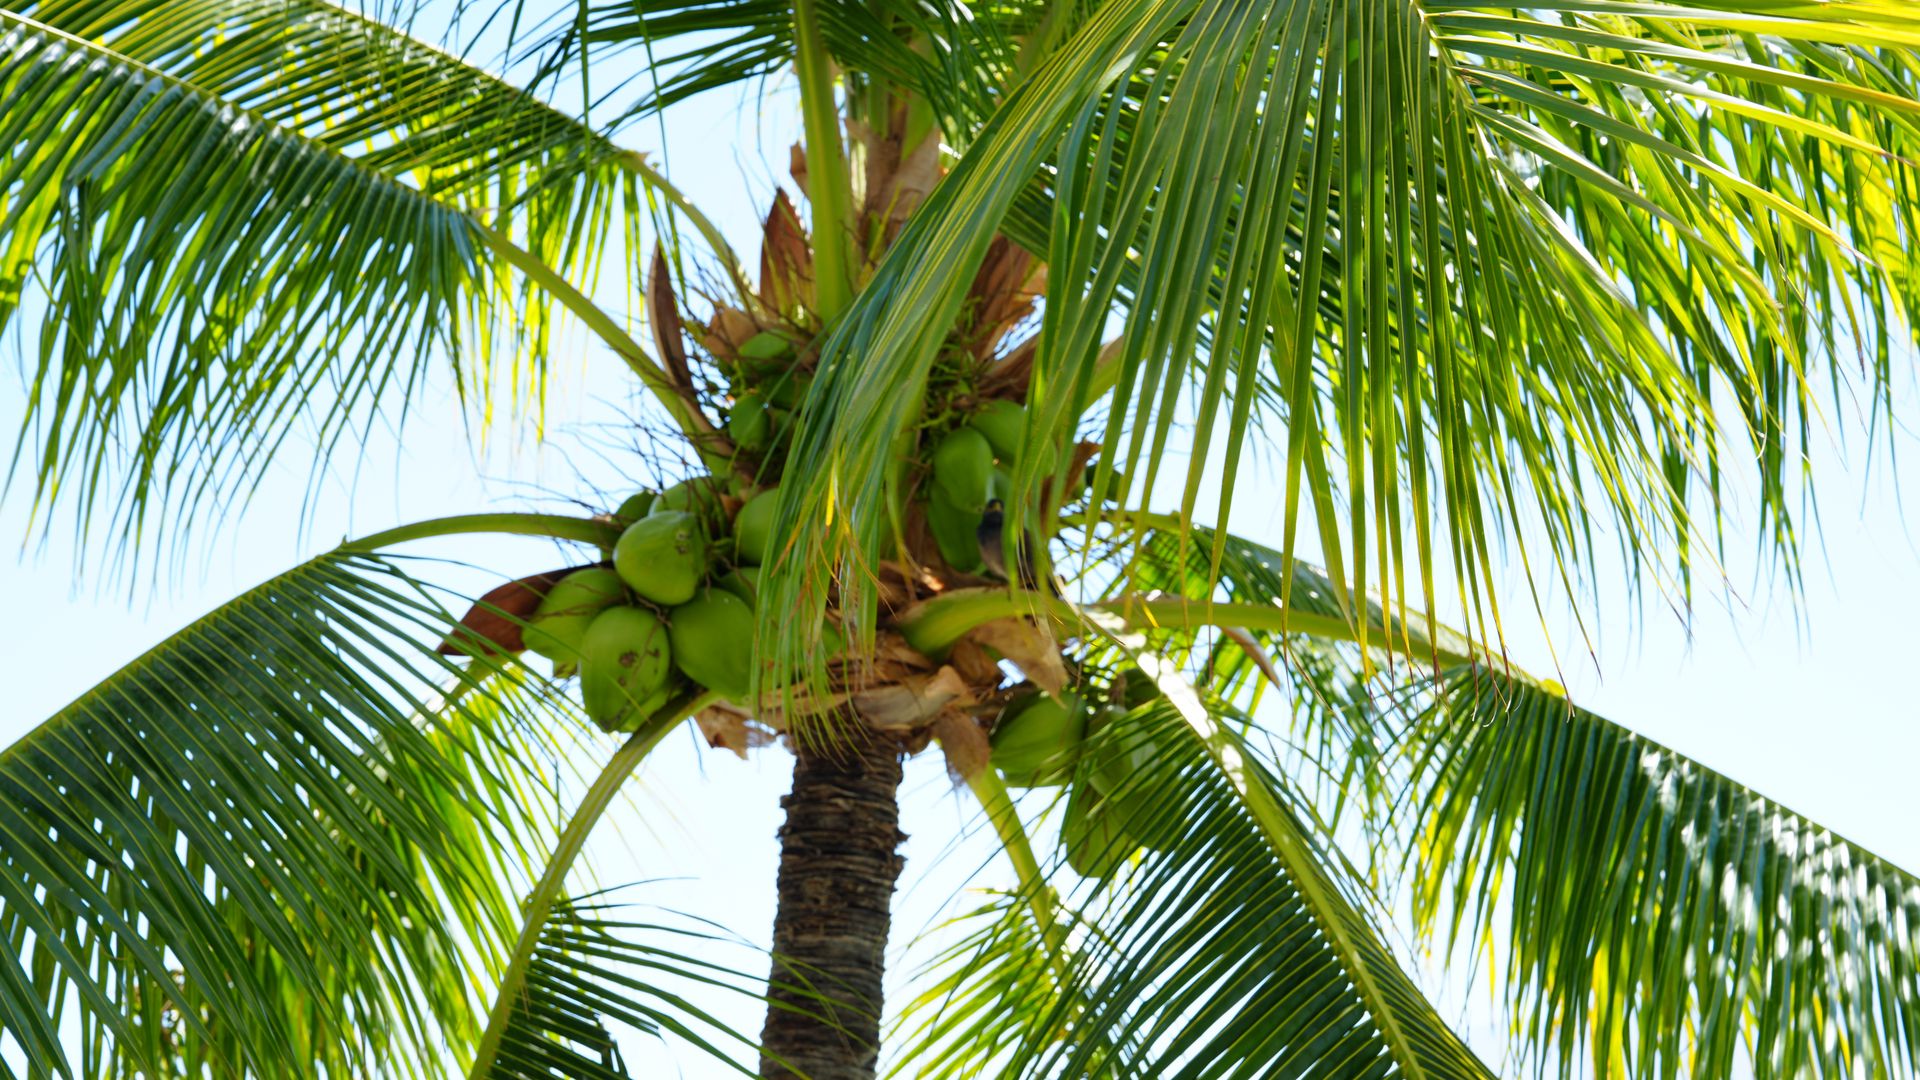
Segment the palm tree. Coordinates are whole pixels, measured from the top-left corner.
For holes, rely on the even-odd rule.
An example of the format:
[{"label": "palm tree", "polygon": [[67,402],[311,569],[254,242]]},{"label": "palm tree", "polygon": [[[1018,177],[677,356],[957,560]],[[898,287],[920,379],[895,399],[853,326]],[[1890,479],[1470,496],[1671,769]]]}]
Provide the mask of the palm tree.
[{"label": "palm tree", "polygon": [[[740,1033],[767,1077],[870,1078],[883,1058],[911,1076],[1489,1076],[1423,993],[1386,932],[1396,895],[1420,942],[1498,963],[1515,1044],[1542,1067],[1612,1076],[1912,1075],[1920,1064],[1920,880],[1737,783],[1578,706],[1506,655],[1494,565],[1517,554],[1532,597],[1624,583],[1683,604],[1726,545],[1723,482],[1755,480],[1767,557],[1796,568],[1799,461],[1825,392],[1854,368],[1878,415],[1908,339],[1920,261],[1920,13],[1900,0],[1283,0],[633,2],[494,14],[528,50],[518,86],[402,34],[410,10],[350,11],[319,0],[13,0],[0,16],[0,309],[31,357],[19,490],[136,559],[244,500],[291,438],[326,458],[376,417],[402,415],[445,370],[479,410],[538,405],[559,315],[607,343],[651,399],[639,417],[695,465],[664,493],[604,492],[603,514],[475,513],[396,526],[322,553],[220,606],[75,701],[0,754],[0,1071],[10,1075],[628,1076],[612,1028],[671,1029],[716,1052],[737,1052],[670,978],[738,986],[689,929],[633,919],[585,890],[575,858],[627,777],[667,732],[691,719],[718,745],[780,740],[793,754],[764,1030]],[[774,202],[756,268],[618,132],[701,93],[793,71],[805,136],[791,163],[804,203]],[[1005,849],[1006,886],[959,922],[910,1002],[882,1003],[902,756],[938,749]],[[553,537],[569,564],[518,575],[461,611],[399,545],[493,533]],[[555,85],[607,92],[603,63],[645,49],[651,75],[610,125],[546,104]],[[643,266],[647,344],[590,287],[607,257]],[[1278,550],[1227,531],[1251,498],[1283,507]],[[1265,450],[1281,479],[1258,494],[1245,463]],[[578,785],[544,767],[553,756],[593,763]],[[1466,630],[1435,621],[1447,594]]]}]

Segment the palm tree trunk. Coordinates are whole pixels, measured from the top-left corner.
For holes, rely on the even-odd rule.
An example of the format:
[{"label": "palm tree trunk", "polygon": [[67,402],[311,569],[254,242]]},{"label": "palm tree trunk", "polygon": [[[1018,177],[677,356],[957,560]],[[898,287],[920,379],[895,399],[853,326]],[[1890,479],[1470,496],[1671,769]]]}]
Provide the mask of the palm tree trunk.
[{"label": "palm tree trunk", "polygon": [[898,827],[897,791],[902,777],[901,747],[889,736],[873,736],[862,746],[797,751],[792,789],[782,802],[787,818],[779,833],[782,844],[768,1011],[762,1034],[761,1076],[769,1080],[872,1080],[878,1059],[884,955],[889,933],[891,897],[904,862],[896,850],[905,837]]}]

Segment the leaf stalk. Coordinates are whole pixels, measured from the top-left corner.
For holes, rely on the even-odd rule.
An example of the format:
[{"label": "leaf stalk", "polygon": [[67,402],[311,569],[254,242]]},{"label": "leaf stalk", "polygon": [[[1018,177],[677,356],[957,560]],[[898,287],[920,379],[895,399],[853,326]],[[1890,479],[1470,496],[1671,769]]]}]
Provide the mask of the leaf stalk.
[{"label": "leaf stalk", "polygon": [[794,7],[795,55],[805,139],[815,278],[815,309],[824,326],[832,326],[852,300],[850,253],[851,197],[829,56],[821,35],[817,0],[796,0]]}]

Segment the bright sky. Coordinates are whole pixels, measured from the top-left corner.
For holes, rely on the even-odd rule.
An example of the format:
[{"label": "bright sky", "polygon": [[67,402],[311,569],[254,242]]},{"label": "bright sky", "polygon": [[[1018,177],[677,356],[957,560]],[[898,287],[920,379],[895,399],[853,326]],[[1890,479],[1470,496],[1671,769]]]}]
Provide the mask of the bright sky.
[{"label": "bright sky", "polygon": [[[1920,800],[1912,776],[1920,751],[1920,704],[1912,687],[1920,592],[1920,549],[1898,502],[1920,494],[1913,478],[1891,476],[1882,444],[1871,470],[1854,415],[1834,416],[1814,466],[1826,530],[1810,555],[1803,607],[1756,575],[1744,541],[1754,522],[1736,521],[1728,589],[1706,588],[1688,626],[1654,599],[1634,618],[1622,583],[1584,604],[1599,652],[1587,659],[1562,608],[1545,620],[1575,701],[1695,757],[1907,867],[1920,869]],[[109,582],[83,573],[70,530],[32,534],[19,484],[0,503],[0,534],[17,545],[0,570],[0,589],[14,609],[0,668],[11,704],[0,715],[2,746],[159,640],[228,597],[347,536],[445,513],[563,506],[566,499],[631,489],[638,462],[615,448],[635,439],[622,425],[632,400],[613,356],[582,343],[558,355],[547,442],[498,437],[480,449],[463,429],[445,384],[418,405],[403,451],[383,439],[356,462],[344,459],[323,487],[310,531],[300,530],[300,471],[264,491],[244,517],[219,522],[206,559],[160,582]],[[603,884],[669,878],[633,896],[697,913],[764,944],[771,919],[779,800],[791,761],[783,750],[763,751],[747,763],[676,736],[645,767],[632,804],[610,816],[590,855]],[[784,171],[785,149],[797,127],[790,97],[776,92],[763,105],[737,95],[696,103],[665,126],[628,133],[626,143],[663,156],[671,177],[700,202],[751,259],[758,217]],[[973,823],[971,799],[951,787],[936,757],[912,762],[903,794],[908,867],[896,915],[899,944],[938,920],[955,888],[993,855],[979,836],[955,847],[955,838]],[[553,565],[548,544],[505,540],[431,549],[510,577]],[[1545,631],[1525,616],[1523,584],[1512,574],[1503,598],[1517,662],[1538,674],[1553,670]],[[1252,509],[1272,505],[1270,476],[1254,473],[1242,478],[1235,530],[1277,545],[1280,523]],[[1,343],[0,428],[17,430],[29,360],[17,335]],[[685,1076],[733,1076],[691,1053],[633,1044],[628,1060],[679,1068]],[[1920,417],[1910,369],[1901,393],[1905,420]],[[1470,1019],[1476,1048],[1496,1060],[1500,1045]],[[729,1012],[748,1031],[758,1031],[753,1008]],[[1910,430],[1896,438],[1902,456],[1917,448]],[[896,987],[905,967],[897,946],[891,969]]]}]

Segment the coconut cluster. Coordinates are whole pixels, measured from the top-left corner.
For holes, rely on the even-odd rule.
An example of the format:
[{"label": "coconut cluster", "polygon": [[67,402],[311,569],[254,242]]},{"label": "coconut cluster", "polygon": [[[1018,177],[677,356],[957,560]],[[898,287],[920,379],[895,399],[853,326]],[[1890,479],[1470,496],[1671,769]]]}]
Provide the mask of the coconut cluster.
[{"label": "coconut cluster", "polygon": [[991,551],[983,552],[981,531],[990,509],[1006,500],[1011,486],[1004,468],[1015,461],[1025,438],[1027,411],[1015,402],[1001,399],[989,403],[935,443],[930,456],[930,482],[927,486],[926,521],[943,559],[952,569],[969,575],[988,567]]},{"label": "coconut cluster", "polygon": [[[1067,853],[1084,870],[1099,870],[1139,846],[1122,835],[1131,758],[1100,733],[1128,711],[1123,679],[1071,668],[1047,621],[1015,616],[972,627],[953,645],[925,653],[907,639],[916,608],[946,594],[1007,587],[1046,590],[1045,528],[1056,511],[1038,491],[1025,513],[1007,514],[1015,468],[1061,479],[1076,501],[1095,443],[1061,446],[1028,430],[1036,424],[1018,400],[1037,346],[1017,330],[1031,322],[1040,270],[1018,246],[996,239],[929,382],[900,546],[872,566],[877,618],[859,655],[846,653],[832,591],[825,599],[825,677],[797,687],[754,654],[759,570],[779,549],[772,531],[778,484],[788,465],[795,423],[814,377],[811,250],[801,220],[783,194],[767,214],[758,289],[721,303],[701,323],[682,318],[664,250],[656,251],[645,297],[663,373],[706,420],[691,437],[718,473],[628,498],[610,517],[622,529],[606,563],[520,578],[483,596],[444,650],[488,654],[528,649],[553,660],[557,675],[579,674],[584,710],[603,730],[627,731],[706,690],[718,698],[695,716],[711,743],[741,752],[809,716],[843,713],[915,753],[933,738],[977,747],[976,762],[1002,771],[1012,786],[1068,785]],[[1023,523],[1020,540],[1003,535],[1008,517]],[[882,184],[880,207],[895,207],[898,196]],[[1026,679],[1009,687],[1007,673],[1017,668]]]},{"label": "coconut cluster", "polygon": [[612,552],[612,565],[580,568],[560,579],[547,592],[526,623],[525,646],[555,662],[557,669],[578,668],[583,706],[592,720],[605,731],[631,731],[678,693],[698,686],[740,703],[749,699],[753,676],[753,643],[758,569],[771,552],[776,489],[765,489],[742,501],[726,496],[712,477],[700,475],[656,495],[645,491],[626,500],[614,517],[626,524]]}]

